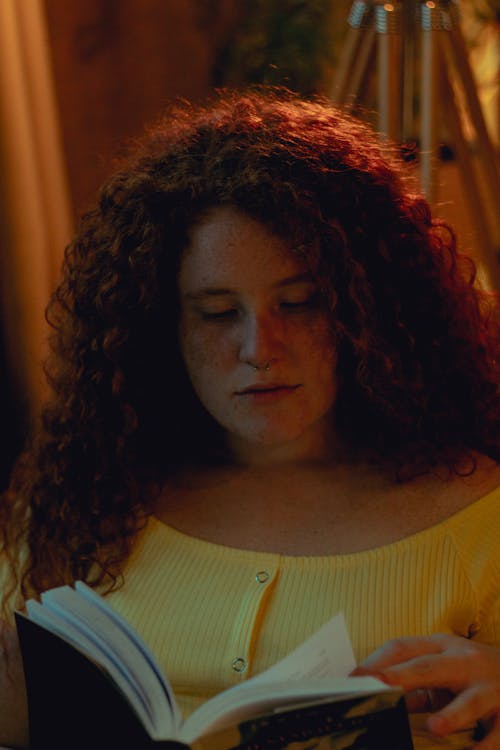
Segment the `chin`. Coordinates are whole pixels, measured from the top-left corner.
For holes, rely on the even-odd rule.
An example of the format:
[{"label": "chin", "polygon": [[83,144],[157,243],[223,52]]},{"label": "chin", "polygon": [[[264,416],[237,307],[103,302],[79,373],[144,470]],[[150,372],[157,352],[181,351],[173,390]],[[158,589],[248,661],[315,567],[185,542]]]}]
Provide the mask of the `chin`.
[{"label": "chin", "polygon": [[310,435],[309,430],[290,426],[278,426],[275,425],[253,430],[233,432],[230,441],[236,452],[249,452],[254,453],[260,449],[268,451],[274,449],[278,451],[299,448],[303,444],[308,444]]}]

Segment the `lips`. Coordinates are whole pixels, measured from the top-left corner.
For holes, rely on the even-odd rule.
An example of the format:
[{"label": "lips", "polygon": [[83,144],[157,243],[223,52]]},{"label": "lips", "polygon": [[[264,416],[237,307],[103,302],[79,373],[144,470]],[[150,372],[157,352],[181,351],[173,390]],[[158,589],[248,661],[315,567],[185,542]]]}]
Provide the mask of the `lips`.
[{"label": "lips", "polygon": [[260,394],[273,392],[280,391],[292,391],[298,388],[299,385],[290,385],[275,383],[270,383],[264,384],[260,383],[249,386],[241,391],[237,391],[235,395],[243,395]]},{"label": "lips", "polygon": [[287,399],[300,387],[300,384],[291,386],[281,384],[256,384],[234,394],[239,398],[249,404],[256,406],[262,406],[275,404]]}]

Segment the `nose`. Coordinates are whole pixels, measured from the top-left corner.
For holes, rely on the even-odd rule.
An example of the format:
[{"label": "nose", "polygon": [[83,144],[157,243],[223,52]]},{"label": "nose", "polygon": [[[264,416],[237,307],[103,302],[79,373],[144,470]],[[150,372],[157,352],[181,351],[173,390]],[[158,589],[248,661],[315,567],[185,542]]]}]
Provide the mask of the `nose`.
[{"label": "nose", "polygon": [[254,313],[248,313],[242,327],[239,356],[241,361],[260,369],[278,359],[283,345],[283,334],[280,323],[269,315]]}]

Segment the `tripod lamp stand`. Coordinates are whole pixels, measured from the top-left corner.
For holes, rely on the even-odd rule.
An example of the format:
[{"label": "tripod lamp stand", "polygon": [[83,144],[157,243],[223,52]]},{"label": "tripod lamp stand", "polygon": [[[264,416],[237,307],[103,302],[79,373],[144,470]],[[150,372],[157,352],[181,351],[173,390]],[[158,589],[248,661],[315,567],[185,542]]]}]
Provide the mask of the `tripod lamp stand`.
[{"label": "tripod lamp stand", "polygon": [[[496,289],[500,289],[500,178],[499,159],[488,133],[459,22],[458,6],[454,0],[430,1],[374,2],[355,0],[350,8],[347,33],[330,99],[346,108],[353,108],[359,100],[375,57],[377,61],[378,128],[382,136],[401,143],[415,139],[415,61],[418,42],[420,46],[419,131],[420,185],[423,193],[432,205],[436,200],[439,126],[443,121],[451,138],[462,180],[464,192],[478,240],[478,255]],[[473,132],[472,139],[466,135],[469,130]]]}]

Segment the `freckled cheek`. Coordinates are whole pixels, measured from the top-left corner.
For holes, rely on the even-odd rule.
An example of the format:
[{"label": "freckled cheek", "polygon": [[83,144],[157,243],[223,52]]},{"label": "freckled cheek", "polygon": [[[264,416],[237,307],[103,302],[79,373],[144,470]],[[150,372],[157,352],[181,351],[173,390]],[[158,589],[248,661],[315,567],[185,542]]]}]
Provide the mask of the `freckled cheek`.
[{"label": "freckled cheek", "polygon": [[222,341],[219,336],[212,336],[205,334],[181,336],[181,349],[190,378],[196,390],[204,390],[212,383],[218,381],[225,369],[225,363],[228,359],[229,353],[229,344]]},{"label": "freckled cheek", "polygon": [[337,358],[337,353],[334,336],[327,324],[320,324],[310,326],[302,340],[301,345],[310,358],[315,361],[319,360],[330,365],[335,365]]},{"label": "freckled cheek", "polygon": [[329,329],[323,326],[318,328],[312,328],[308,342],[308,361],[311,373],[314,373],[313,377],[320,387],[318,394],[322,393],[324,397],[328,400],[334,396],[337,389],[336,384],[337,351],[335,346],[334,339]]}]

